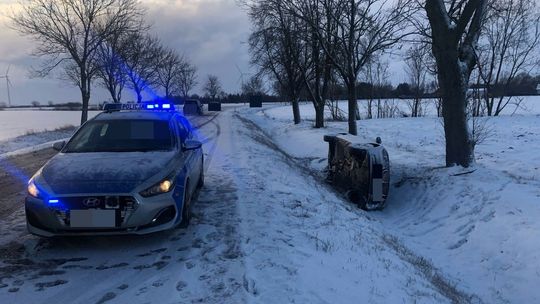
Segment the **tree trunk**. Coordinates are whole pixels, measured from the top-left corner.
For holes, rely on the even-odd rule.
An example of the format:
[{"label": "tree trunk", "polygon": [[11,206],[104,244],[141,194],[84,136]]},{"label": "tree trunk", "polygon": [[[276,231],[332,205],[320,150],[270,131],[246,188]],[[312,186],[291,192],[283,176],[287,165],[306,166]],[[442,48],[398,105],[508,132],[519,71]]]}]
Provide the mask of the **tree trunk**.
[{"label": "tree trunk", "polygon": [[358,107],[357,109],[356,88],[354,82],[347,84],[348,104],[348,121],[349,133],[353,135],[357,135],[357,122],[356,124],[357,117]]},{"label": "tree trunk", "polygon": [[[466,108],[467,106],[467,98],[466,94],[468,86],[466,82],[467,76],[465,78],[457,61],[453,64],[447,62],[439,65],[439,80],[441,84],[443,104],[442,107],[442,113],[444,121],[444,125],[446,144],[446,166],[460,165],[464,167],[469,167],[474,160],[474,149],[470,138],[470,134],[468,129]],[[446,61],[457,60],[457,53],[453,56],[446,56]]]},{"label": "tree trunk", "polygon": [[315,120],[315,128],[323,128],[324,126],[324,104],[319,103],[315,105],[315,115],[316,113]]},{"label": "tree trunk", "polygon": [[81,124],[81,125],[85,123],[88,119],[88,109],[90,97],[90,91],[89,82],[87,78],[88,77],[82,76],[81,79],[80,89],[81,93],[82,101]]},{"label": "tree trunk", "polygon": [[291,103],[292,105],[293,114],[294,124],[299,124],[301,121],[300,111],[299,107],[299,103],[297,98],[293,98]]},{"label": "tree trunk", "polygon": [[118,89],[118,91],[116,95],[114,96],[116,96],[115,103],[120,103],[121,101],[122,93],[122,89]]},{"label": "tree trunk", "polygon": [[481,32],[487,0],[474,0],[460,2],[465,7],[455,20],[450,20],[444,0],[425,0],[425,8],[431,27],[432,50],[437,64],[438,78],[442,94],[442,113],[443,117],[446,143],[446,166],[460,165],[464,167],[470,166],[474,161],[474,146],[468,129],[467,112],[467,91],[471,73],[478,62],[474,51]]},{"label": "tree trunk", "polygon": [[137,101],[138,103],[142,103],[142,93],[140,89],[141,88],[137,88],[135,89],[137,96]]},{"label": "tree trunk", "polygon": [[81,125],[85,123],[88,119],[88,108],[90,97],[91,96],[87,93],[81,92],[82,94],[82,106],[81,121]]},{"label": "tree trunk", "polygon": [[499,116],[499,115],[502,111],[504,108],[503,104],[504,98],[504,96],[500,96],[497,105],[497,107],[493,115],[494,116]]},{"label": "tree trunk", "polygon": [[493,112],[493,110],[494,98],[488,96],[485,100],[486,107],[487,113],[488,116],[492,116]]}]

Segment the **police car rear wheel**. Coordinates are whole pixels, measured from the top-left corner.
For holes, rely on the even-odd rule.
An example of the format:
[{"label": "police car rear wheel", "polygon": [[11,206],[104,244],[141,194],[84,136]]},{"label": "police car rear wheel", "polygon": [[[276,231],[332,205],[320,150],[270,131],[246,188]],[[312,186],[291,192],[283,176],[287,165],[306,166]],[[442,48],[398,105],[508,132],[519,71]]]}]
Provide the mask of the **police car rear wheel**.
[{"label": "police car rear wheel", "polygon": [[182,212],[182,219],[179,225],[180,228],[187,228],[189,225],[191,217],[191,196],[188,192],[187,190],[189,185],[188,186],[187,184],[186,189],[184,196],[184,202]]},{"label": "police car rear wheel", "polygon": [[197,186],[199,189],[203,187],[204,185],[204,162],[202,159],[201,164],[201,169],[200,176]]}]

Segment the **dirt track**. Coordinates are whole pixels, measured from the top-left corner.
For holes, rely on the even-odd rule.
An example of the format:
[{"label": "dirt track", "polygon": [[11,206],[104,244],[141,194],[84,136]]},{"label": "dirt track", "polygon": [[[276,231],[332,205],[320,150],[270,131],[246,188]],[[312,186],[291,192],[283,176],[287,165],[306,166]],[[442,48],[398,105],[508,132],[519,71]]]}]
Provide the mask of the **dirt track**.
[{"label": "dirt track", "polygon": [[0,219],[8,215],[22,207],[24,202],[26,183],[31,176],[52,157],[57,153],[56,151],[50,148],[26,154],[9,157],[5,159],[0,159]]}]

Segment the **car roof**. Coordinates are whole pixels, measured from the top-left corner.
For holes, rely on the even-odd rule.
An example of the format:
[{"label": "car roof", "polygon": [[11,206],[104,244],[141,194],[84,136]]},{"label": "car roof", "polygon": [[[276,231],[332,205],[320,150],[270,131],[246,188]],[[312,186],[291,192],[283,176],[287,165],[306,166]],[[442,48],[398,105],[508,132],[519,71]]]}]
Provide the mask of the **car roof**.
[{"label": "car roof", "polygon": [[115,111],[111,112],[104,112],[97,115],[93,120],[157,120],[168,121],[176,115],[180,115],[176,112],[148,111]]}]

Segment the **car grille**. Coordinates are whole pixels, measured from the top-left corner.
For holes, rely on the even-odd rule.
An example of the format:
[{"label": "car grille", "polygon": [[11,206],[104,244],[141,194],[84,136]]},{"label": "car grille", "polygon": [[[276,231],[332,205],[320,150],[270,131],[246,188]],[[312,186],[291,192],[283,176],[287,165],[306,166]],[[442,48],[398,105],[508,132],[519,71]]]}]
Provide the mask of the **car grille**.
[{"label": "car grille", "polygon": [[64,208],[71,210],[72,209],[80,210],[91,209],[118,209],[122,210],[129,209],[135,209],[137,206],[137,202],[134,197],[126,196],[90,196],[86,197],[65,197],[59,199]]},{"label": "car grille", "polygon": [[120,227],[125,224],[138,205],[138,203],[135,198],[128,196],[87,196],[85,197],[63,197],[59,198],[59,205],[57,206],[51,207],[60,223],[64,226],[69,226],[70,222],[70,210],[106,209],[112,210],[116,210],[116,226]]}]

